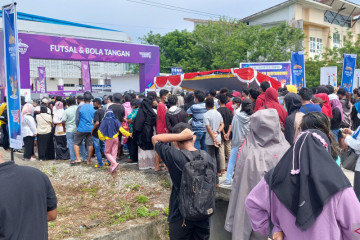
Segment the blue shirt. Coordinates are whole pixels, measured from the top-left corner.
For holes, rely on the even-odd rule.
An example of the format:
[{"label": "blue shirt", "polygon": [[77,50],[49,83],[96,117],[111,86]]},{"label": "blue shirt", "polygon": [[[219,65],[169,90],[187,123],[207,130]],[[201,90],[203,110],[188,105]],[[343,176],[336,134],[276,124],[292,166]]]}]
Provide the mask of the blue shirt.
[{"label": "blue shirt", "polygon": [[[303,106],[302,106],[299,111],[305,114],[309,112],[321,112],[321,107],[317,104],[313,104],[309,103],[311,104],[307,104]],[[304,109],[304,106],[306,107],[307,111]]]},{"label": "blue shirt", "polygon": [[192,105],[187,111],[187,114],[193,115],[192,122],[193,131],[200,132],[205,132],[206,128],[205,129],[204,119],[203,115],[207,112],[206,108],[205,103],[200,103]]},{"label": "blue shirt", "polygon": [[91,132],[93,128],[93,121],[94,115],[96,111],[93,106],[92,104],[83,104],[80,109],[79,114],[79,122],[78,129],[76,129],[80,132]]}]

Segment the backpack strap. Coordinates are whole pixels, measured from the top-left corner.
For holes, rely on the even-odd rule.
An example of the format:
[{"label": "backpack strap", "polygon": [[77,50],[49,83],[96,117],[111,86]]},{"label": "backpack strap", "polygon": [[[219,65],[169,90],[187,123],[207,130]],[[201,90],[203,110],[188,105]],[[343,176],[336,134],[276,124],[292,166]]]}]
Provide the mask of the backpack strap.
[{"label": "backpack strap", "polygon": [[301,106],[303,107],[306,113],[309,113],[308,109],[304,106],[306,105]]}]

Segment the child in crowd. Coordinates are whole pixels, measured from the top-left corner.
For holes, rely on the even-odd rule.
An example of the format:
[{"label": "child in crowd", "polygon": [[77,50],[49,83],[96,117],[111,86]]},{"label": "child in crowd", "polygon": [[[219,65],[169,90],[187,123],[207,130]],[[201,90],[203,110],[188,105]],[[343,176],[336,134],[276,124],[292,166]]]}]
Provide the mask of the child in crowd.
[{"label": "child in crowd", "polygon": [[125,136],[126,137],[132,137],[132,134],[131,134],[122,128],[121,125],[120,121],[115,117],[114,112],[110,109],[106,111],[105,117],[101,123],[98,132],[99,139],[103,141],[105,140],[105,155],[110,162],[110,173],[114,173],[119,164],[116,162],[116,158],[118,150],[119,138],[118,139],[119,132]]}]

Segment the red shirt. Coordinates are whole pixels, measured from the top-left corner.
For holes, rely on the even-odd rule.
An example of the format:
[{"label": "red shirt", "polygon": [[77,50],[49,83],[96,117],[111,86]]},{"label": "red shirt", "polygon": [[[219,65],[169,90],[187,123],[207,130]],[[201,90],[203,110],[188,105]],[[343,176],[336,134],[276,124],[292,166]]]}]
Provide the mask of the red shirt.
[{"label": "red shirt", "polygon": [[159,134],[168,133],[168,129],[167,129],[165,117],[167,112],[167,109],[164,103],[160,102],[157,107],[157,119],[156,126],[157,134]]},{"label": "red shirt", "polygon": [[233,105],[232,101],[230,101],[226,104],[226,108],[228,108],[232,113],[233,115],[234,113],[234,109],[232,107],[232,103]]}]

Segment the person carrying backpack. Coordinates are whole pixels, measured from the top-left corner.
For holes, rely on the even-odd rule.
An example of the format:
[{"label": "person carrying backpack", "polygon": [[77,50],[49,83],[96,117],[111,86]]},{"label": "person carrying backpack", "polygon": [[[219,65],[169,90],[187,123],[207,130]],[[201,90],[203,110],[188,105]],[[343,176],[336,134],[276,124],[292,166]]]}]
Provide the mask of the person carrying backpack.
[{"label": "person carrying backpack", "polygon": [[[194,142],[196,141],[196,137],[192,131],[191,125],[184,123],[179,123],[174,126],[172,134],[163,134],[153,136],[152,141],[155,147],[155,151],[157,152],[168,168],[173,185],[170,199],[169,214],[168,218],[169,224],[169,234],[171,240],[180,239],[210,239],[210,216],[214,213],[215,207],[215,191],[218,180],[217,176],[216,163],[212,157],[202,150],[197,150],[194,146]],[[172,147],[167,144],[171,142],[179,148]]]}]

